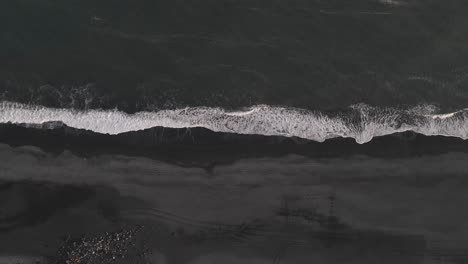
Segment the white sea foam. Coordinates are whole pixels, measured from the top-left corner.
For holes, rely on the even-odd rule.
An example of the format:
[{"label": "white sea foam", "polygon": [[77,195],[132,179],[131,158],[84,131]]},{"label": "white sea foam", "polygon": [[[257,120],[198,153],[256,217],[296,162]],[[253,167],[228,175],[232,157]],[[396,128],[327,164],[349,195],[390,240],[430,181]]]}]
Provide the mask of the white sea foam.
[{"label": "white sea foam", "polygon": [[59,121],[73,128],[90,130],[98,133],[115,134],[146,129],[158,126],[173,128],[180,128],[203,127],[218,132],[228,132],[242,134],[274,135],[279,136],[298,137],[321,142],[327,139],[337,137],[352,137],[359,143],[366,143],[376,136],[381,136],[404,131],[412,131],[426,135],[438,135],[458,137],[464,139],[468,138],[468,110],[462,110],[457,112],[444,114],[428,113],[428,109],[435,109],[430,107],[417,107],[405,110],[389,108],[377,108],[362,104],[351,106],[349,110],[338,113],[327,113],[293,108],[277,107],[262,105],[254,106],[243,111],[233,112],[227,111],[220,108],[194,107],[172,110],[164,110],[156,112],[141,112],[130,114],[114,110],[109,111],[99,110],[80,111],[68,109],[58,109],[7,102],[1,102],[0,107],[0,123],[11,123],[35,125],[50,122]]}]

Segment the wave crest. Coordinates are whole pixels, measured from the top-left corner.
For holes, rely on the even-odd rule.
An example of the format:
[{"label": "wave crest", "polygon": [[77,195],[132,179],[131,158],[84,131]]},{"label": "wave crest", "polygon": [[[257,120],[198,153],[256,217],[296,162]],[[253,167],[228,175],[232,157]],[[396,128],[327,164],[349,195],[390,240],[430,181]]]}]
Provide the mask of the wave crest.
[{"label": "wave crest", "polygon": [[40,127],[51,128],[64,124],[73,128],[90,130],[98,133],[111,134],[117,134],[157,127],[183,128],[202,127],[218,132],[275,136],[297,137],[322,142],[329,138],[342,137],[354,138],[357,143],[365,143],[370,141],[373,137],[408,131],[412,131],[426,135],[437,135],[458,137],[464,139],[468,139],[468,109],[456,112],[443,114],[437,114],[435,106],[420,106],[409,109],[383,108],[375,107],[364,104],[352,105],[349,109],[338,112],[323,112],[300,109],[262,105],[254,106],[240,111],[232,112],[220,108],[198,107],[191,107],[173,110],[164,110],[156,112],[140,112],[133,114],[128,114],[115,110],[109,111],[99,110],[79,111],[71,109],[57,109],[3,101],[0,105],[0,123],[12,123],[35,127],[39,125],[48,124]]}]

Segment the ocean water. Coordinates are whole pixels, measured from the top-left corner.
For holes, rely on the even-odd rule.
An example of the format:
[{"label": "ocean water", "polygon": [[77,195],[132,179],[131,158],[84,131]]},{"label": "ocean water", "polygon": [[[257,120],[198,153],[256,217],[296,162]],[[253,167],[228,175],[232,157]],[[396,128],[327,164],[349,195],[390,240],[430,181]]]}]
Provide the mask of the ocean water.
[{"label": "ocean water", "polygon": [[2,34],[1,41],[0,93],[4,100],[55,107],[87,109],[92,108],[118,109],[127,112],[181,108],[189,106],[204,106],[230,108],[247,107],[254,105],[280,105],[316,110],[344,108],[360,102],[375,106],[400,106],[413,107],[420,104],[432,104],[452,112],[466,107],[467,61],[468,52],[463,37],[466,33],[466,1],[413,0],[391,1],[378,0],[286,1],[233,1],[229,0],[197,2],[187,1],[75,1],[24,1],[1,3]]},{"label": "ocean water", "polygon": [[202,0],[146,0],[88,1],[20,0],[0,2],[0,201],[0,264],[33,263],[169,263],[468,263],[468,229],[463,208],[466,202],[468,147],[468,15],[468,2],[461,0],[280,0]]}]

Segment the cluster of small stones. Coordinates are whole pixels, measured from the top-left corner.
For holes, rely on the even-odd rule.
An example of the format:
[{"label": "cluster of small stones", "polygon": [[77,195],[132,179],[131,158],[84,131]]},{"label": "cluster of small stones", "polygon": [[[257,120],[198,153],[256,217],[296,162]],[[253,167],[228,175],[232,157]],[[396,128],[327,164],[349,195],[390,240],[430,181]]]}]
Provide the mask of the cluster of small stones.
[{"label": "cluster of small stones", "polygon": [[85,236],[77,239],[67,238],[59,249],[55,263],[58,264],[87,264],[98,263],[100,264],[113,263],[120,259],[125,258],[130,248],[135,245],[134,238],[139,229],[140,228],[130,228],[132,229],[127,229],[116,232],[107,232],[102,235],[96,236]]}]

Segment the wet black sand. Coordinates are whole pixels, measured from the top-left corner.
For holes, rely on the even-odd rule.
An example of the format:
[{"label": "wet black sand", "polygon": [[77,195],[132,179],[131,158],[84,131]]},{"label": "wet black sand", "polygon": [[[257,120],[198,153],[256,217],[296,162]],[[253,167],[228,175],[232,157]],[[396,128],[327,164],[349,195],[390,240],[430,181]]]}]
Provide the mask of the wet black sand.
[{"label": "wet black sand", "polygon": [[[240,148],[256,142],[239,140],[221,146],[223,155],[218,157],[214,151],[209,155],[201,155],[204,145],[188,144],[160,149],[155,145],[143,152],[132,152],[129,146],[121,143],[122,150],[99,148],[105,151],[82,155],[79,150],[90,148],[85,142],[54,136],[58,140],[64,140],[63,149],[47,150],[32,146],[41,144],[13,142],[0,145],[1,210],[0,219],[0,263],[312,263],[467,263],[465,240],[468,228],[465,223],[466,177],[468,154],[463,150],[464,142],[452,138],[395,136],[380,139],[387,142],[388,156],[377,150],[379,139],[363,146],[349,141],[349,153],[333,151],[333,142],[320,143],[328,146],[331,152],[313,152],[318,143],[293,144],[312,153],[308,155],[295,152],[291,142],[287,144],[260,140],[249,151],[238,152]],[[22,135],[22,139],[43,139],[36,133],[57,133],[57,131],[17,128],[14,133],[31,133],[29,137]],[[433,147],[440,140],[436,152],[417,153],[417,142],[430,142]],[[170,152],[180,149],[191,149],[180,156],[164,155],[148,155],[149,150]],[[398,151],[407,154],[403,158],[392,154]],[[288,150],[267,152],[268,147]],[[2,138],[6,143],[6,131],[3,127]],[[210,169],[204,166],[211,160]],[[445,151],[441,146],[448,143]]]},{"label": "wet black sand", "polygon": [[102,134],[68,127],[64,124],[60,127],[51,129],[44,129],[47,123],[40,128],[28,128],[21,125],[7,124],[0,124],[0,142],[12,146],[36,146],[46,151],[57,155],[66,150],[83,157],[89,157],[105,154],[116,154],[145,157],[181,165],[208,168],[223,164],[228,164],[244,158],[279,157],[291,154],[295,154],[315,158],[344,158],[355,155],[362,155],[383,158],[406,158],[455,152],[468,153],[468,141],[459,138],[442,136],[426,136],[412,132],[397,133],[385,136],[376,137],[366,144],[357,144],[353,138],[335,138],[320,142],[292,137],[249,135],[216,132],[203,128],[185,128],[179,129],[158,127],[115,135]]}]

